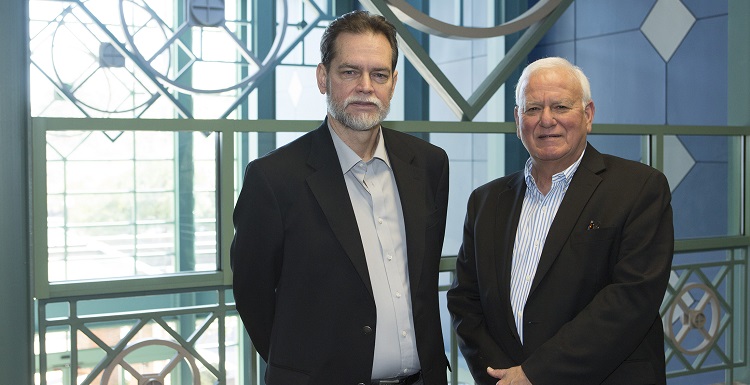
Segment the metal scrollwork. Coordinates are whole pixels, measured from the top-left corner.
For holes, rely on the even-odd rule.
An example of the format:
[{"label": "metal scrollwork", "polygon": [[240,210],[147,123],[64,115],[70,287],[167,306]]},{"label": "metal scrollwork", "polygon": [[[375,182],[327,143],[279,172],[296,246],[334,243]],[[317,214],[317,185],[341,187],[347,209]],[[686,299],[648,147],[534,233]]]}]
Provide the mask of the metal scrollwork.
[{"label": "metal scrollwork", "polygon": [[680,292],[676,295],[666,315],[665,324],[665,334],[674,344],[677,349],[686,354],[696,355],[707,351],[717,340],[720,321],[721,308],[718,297],[714,290],[706,285],[699,283],[691,283],[684,286]]},{"label": "metal scrollwork", "polygon": [[[177,368],[181,361],[186,361],[189,365],[192,376],[192,385],[201,385],[200,372],[196,364],[195,359],[184,347],[172,341],[159,339],[150,339],[137,342],[128,346],[116,356],[103,372],[100,385],[108,385],[113,372],[120,366],[132,375],[137,381],[138,385],[166,385],[165,378]],[[126,361],[126,357],[130,354],[139,349],[157,345],[166,347],[175,351],[175,354],[159,373],[140,373],[131,365]]]},{"label": "metal scrollwork", "polygon": [[[189,18],[172,30],[166,21],[143,0],[120,0],[119,5],[121,23],[126,41],[139,65],[143,70],[147,70],[172,89],[187,93],[220,93],[242,88],[255,81],[265,73],[273,69],[271,64],[276,62],[287,30],[288,6],[286,1],[279,2],[282,13],[282,23],[270,52],[263,58],[259,57],[249,49],[240,36],[228,26],[223,14],[223,1],[188,1]],[[229,84],[215,79],[198,85],[183,76],[190,71],[201,71],[201,73],[216,74],[228,71],[240,73],[240,69],[245,69],[246,75]],[[195,48],[191,44],[192,39],[210,35],[226,43],[222,52],[211,52],[211,45],[201,41]],[[141,36],[148,30],[157,30],[161,33]],[[176,63],[178,54],[185,58],[183,63]]]}]

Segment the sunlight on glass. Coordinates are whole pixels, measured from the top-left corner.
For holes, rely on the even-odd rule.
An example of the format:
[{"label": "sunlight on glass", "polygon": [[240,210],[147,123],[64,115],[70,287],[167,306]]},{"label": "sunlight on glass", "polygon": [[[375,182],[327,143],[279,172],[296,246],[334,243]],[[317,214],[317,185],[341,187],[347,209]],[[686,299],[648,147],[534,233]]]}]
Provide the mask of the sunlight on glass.
[{"label": "sunlight on glass", "polygon": [[51,132],[47,134],[48,152],[48,221],[49,281],[81,280],[128,276],[144,276],[193,271],[209,271],[217,269],[216,224],[216,133],[123,132],[114,140],[100,132]]}]

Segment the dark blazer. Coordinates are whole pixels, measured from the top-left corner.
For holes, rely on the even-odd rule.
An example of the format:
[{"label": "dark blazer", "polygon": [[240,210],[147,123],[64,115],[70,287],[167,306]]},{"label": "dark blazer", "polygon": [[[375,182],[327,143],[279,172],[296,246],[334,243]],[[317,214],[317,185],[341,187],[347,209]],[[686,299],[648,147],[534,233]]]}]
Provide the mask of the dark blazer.
[{"label": "dark blazer", "polygon": [[[244,183],[234,211],[235,236],[231,250],[236,307],[256,349],[267,363],[266,383],[270,385],[370,384],[375,341],[376,309],[362,242],[342,171],[327,124],[323,122],[319,128],[249,164],[246,169]],[[408,266],[417,348],[425,385],[446,384],[447,361],[442,337],[438,300],[438,270],[444,237],[448,195],[448,158],[442,149],[409,135],[383,128],[383,136],[397,184],[404,215]]]},{"label": "dark blazer", "polygon": [[533,385],[644,384],[666,384],[662,324],[658,311],[667,286],[673,252],[673,228],[670,190],[665,175],[652,168],[639,163],[601,154],[589,144],[550,228],[524,311],[524,345],[520,343],[510,304],[510,276],[513,247],[526,187],[522,171],[495,180],[475,190],[469,199],[462,246],[458,254],[456,279],[448,295],[448,304],[459,339],[459,345],[473,375],[479,384],[496,384],[486,373],[486,367],[505,368],[520,365]]}]

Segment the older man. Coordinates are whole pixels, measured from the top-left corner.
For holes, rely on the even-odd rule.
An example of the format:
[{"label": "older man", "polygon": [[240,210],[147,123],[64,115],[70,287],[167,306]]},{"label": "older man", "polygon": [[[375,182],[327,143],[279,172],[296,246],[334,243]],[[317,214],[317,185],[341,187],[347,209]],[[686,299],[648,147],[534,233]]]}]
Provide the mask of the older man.
[{"label": "older man", "polygon": [[664,175],[649,166],[600,153],[585,140],[591,129],[595,111],[588,80],[581,70],[562,58],[545,58],[532,63],[522,73],[516,91],[515,118],[518,136],[530,155],[524,170],[498,179],[476,189],[469,199],[462,246],[458,254],[456,279],[448,295],[448,304],[459,339],[459,346],[478,384],[520,385],[665,384],[663,334],[659,308],[667,286],[673,252],[673,230],[670,188]]}]

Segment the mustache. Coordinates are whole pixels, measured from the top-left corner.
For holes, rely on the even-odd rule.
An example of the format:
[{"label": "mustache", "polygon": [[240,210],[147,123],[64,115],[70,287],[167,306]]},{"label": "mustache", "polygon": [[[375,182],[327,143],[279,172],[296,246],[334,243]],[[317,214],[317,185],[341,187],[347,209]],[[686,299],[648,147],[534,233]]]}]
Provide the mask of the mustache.
[{"label": "mustache", "polygon": [[346,99],[345,99],[344,103],[343,103],[345,107],[351,104],[356,103],[368,103],[376,105],[377,107],[382,109],[384,107],[383,106],[380,100],[373,96],[364,98],[360,97],[353,96]]}]

